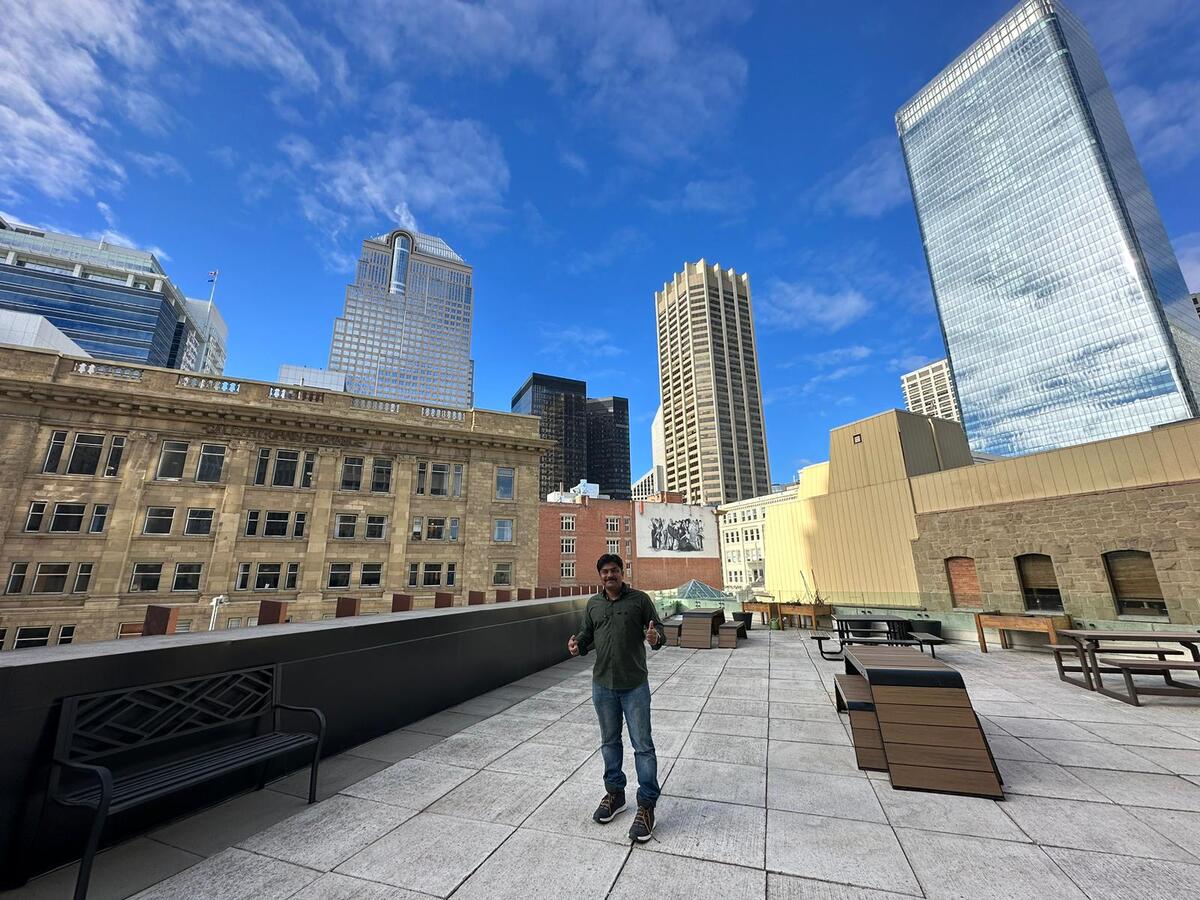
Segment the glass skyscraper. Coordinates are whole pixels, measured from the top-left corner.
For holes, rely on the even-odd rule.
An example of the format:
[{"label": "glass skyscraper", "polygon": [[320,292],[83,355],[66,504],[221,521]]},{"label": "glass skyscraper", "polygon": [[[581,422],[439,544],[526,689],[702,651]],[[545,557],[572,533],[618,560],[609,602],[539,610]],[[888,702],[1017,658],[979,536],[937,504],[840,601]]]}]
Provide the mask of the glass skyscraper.
[{"label": "glass skyscraper", "polygon": [[1020,454],[1118,436],[1196,415],[1200,383],[1200,322],[1097,55],[1083,26],[1058,0],[1024,0],[901,108],[896,116],[934,292],[966,430],[974,452]]},{"label": "glass skyscraper", "polygon": [[344,314],[335,321],[328,369],[345,374],[347,392],[382,398],[460,408],[473,405],[473,365],[470,355],[473,295],[471,267],[440,238],[404,229],[364,240],[355,282],[347,287]]}]

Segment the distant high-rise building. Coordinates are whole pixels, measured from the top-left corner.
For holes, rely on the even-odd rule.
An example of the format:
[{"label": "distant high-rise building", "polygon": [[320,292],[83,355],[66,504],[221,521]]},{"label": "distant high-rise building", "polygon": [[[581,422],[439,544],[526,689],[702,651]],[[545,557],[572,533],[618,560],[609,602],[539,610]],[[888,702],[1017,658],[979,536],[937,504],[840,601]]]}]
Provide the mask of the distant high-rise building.
[{"label": "distant high-rise building", "polygon": [[544,452],[541,458],[539,496],[543,499],[551,492],[574,486],[587,478],[588,440],[587,385],[581,381],[533,373],[512,398],[511,412],[537,416],[540,420],[540,437],[553,442],[554,446]]},{"label": "distant high-rise building", "polygon": [[587,446],[586,467],[588,480],[598,484],[601,493],[618,500],[627,500],[631,498],[630,472],[630,435],[628,399],[621,396],[586,400]]},{"label": "distant high-rise building", "polygon": [[771,490],[750,292],[749,276],[701,262],[689,263],[655,294],[659,367],[665,449],[665,491],[681,493],[688,503],[717,505],[764,494]]},{"label": "distant high-rise building", "polygon": [[1191,294],[1191,298],[1193,305],[1198,317],[1200,317],[1200,292]]},{"label": "distant high-rise building", "polygon": [[206,301],[190,301],[168,277],[153,253],[0,219],[0,308],[45,317],[51,324],[94,358],[220,374],[223,370],[227,330],[217,308]]},{"label": "distant high-rise building", "polygon": [[901,383],[907,409],[911,412],[961,422],[960,412],[948,363],[942,359],[901,376]]},{"label": "distant high-rise building", "polygon": [[935,297],[964,423],[973,451],[1006,454],[1026,453],[1126,434],[1196,415],[1200,380],[1200,326],[1179,267],[1095,51],[1083,26],[1058,0],[1023,0],[897,112],[896,121],[907,165]]},{"label": "distant high-rise building", "polygon": [[405,230],[396,230],[364,241],[354,284],[347,285],[344,314],[335,321],[328,368],[346,374],[346,391],[382,398],[462,408],[473,404],[473,363],[470,356],[473,300],[472,268],[440,238]]},{"label": "distant high-rise building", "polygon": [[652,468],[631,485],[631,494],[634,500],[645,500],[664,491],[666,458],[663,418],[663,410],[661,402],[651,424]]}]

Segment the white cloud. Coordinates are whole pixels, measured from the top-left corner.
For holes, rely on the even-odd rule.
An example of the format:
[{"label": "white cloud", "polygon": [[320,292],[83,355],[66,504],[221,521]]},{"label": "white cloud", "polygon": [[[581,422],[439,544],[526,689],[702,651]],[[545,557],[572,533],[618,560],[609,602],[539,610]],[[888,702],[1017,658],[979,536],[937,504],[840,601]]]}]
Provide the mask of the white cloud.
[{"label": "white cloud", "polygon": [[1174,242],[1176,254],[1190,292],[1200,292],[1200,231],[1195,231],[1181,236]]},{"label": "white cloud", "polygon": [[825,293],[804,282],[787,282],[777,279],[770,281],[765,290],[755,302],[759,323],[766,326],[788,330],[817,330],[835,332],[859,320],[872,309],[872,304],[863,294],[853,288]]},{"label": "white cloud", "polygon": [[662,199],[650,201],[648,205],[661,212],[676,212],[680,210],[735,216],[741,216],[753,203],[753,181],[741,172],[724,176],[696,179],[687,182],[680,191]]},{"label": "white cloud", "polygon": [[888,370],[899,373],[907,373],[926,366],[935,361],[939,357],[934,357],[927,354],[913,353],[907,353],[890,359],[888,363]]},{"label": "white cloud", "polygon": [[578,174],[586,176],[590,173],[590,167],[587,161],[577,153],[566,148],[560,148],[559,153],[559,159],[566,167],[574,171]]},{"label": "white cloud", "polygon": [[1196,139],[1200,131],[1200,80],[1185,80],[1164,83],[1150,89],[1136,84],[1123,88],[1117,95],[1118,103],[1141,160],[1147,164],[1158,164],[1170,168],[1182,166],[1200,154],[1200,142]]},{"label": "white cloud", "polygon": [[101,240],[116,245],[137,249],[144,250],[153,254],[161,261],[168,261],[172,258],[167,252],[157,245],[145,245],[117,229],[119,224],[116,214],[107,203],[100,201],[95,204],[97,209],[104,221],[106,227],[102,229],[89,231],[83,236],[96,240]]},{"label": "white cloud", "polygon": [[570,359],[577,362],[581,355],[586,358],[605,357],[609,358],[624,355],[627,351],[609,331],[599,328],[574,325],[563,327],[542,326],[540,355],[557,359]]},{"label": "white cloud", "polygon": [[898,139],[894,137],[873,140],[851,159],[847,167],[822,179],[809,193],[817,211],[825,212],[838,211],[854,217],[877,218],[908,202],[911,196]]},{"label": "white cloud", "polygon": [[869,358],[873,353],[871,348],[861,345],[853,345],[845,347],[834,348],[807,356],[804,360],[811,366],[822,368],[833,365],[841,365],[846,363],[857,362]]},{"label": "white cloud", "polygon": [[1200,5],[1193,0],[1076,0],[1070,5],[1084,23],[1104,65],[1109,78],[1114,81],[1124,80],[1127,74],[1126,68],[1162,41],[1175,39],[1183,28],[1200,21]]},{"label": "white cloud", "polygon": [[145,153],[131,152],[128,155],[131,161],[150,176],[159,176],[174,177],[187,181],[191,180],[190,176],[179,160],[169,154],[162,152]]},{"label": "white cloud", "polygon": [[640,230],[632,226],[623,226],[614,230],[603,240],[589,249],[573,255],[566,265],[567,272],[572,275],[579,275],[610,266],[645,247],[646,239]]}]

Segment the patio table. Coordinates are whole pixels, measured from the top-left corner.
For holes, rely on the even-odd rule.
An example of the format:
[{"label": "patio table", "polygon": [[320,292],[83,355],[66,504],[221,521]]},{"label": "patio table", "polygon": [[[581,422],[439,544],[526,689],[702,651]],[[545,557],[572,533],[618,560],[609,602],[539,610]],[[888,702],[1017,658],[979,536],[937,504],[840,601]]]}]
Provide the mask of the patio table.
[{"label": "patio table", "polygon": [[1187,632],[1112,630],[1063,629],[1058,632],[1059,636],[1070,641],[1076,648],[1083,678],[1083,683],[1067,680],[1091,690],[1120,699],[1121,697],[1103,687],[1101,672],[1115,672],[1120,670],[1111,668],[1105,669],[1097,661],[1097,654],[1105,652],[1100,644],[1105,641],[1124,643],[1177,643],[1188,649],[1194,662],[1200,662],[1200,631]]}]

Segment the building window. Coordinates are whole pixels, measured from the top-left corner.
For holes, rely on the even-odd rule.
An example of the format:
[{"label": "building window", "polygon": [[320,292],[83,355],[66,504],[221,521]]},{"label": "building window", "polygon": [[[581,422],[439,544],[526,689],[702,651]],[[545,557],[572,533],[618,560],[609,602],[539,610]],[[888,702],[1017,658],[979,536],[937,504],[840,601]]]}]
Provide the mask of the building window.
[{"label": "building window", "polygon": [[119,639],[132,638],[141,636],[143,632],[143,622],[120,623],[117,638]]},{"label": "building window", "polygon": [[234,589],[238,591],[248,590],[251,567],[251,563],[241,563],[239,566]]},{"label": "building window", "polygon": [[270,537],[287,537],[290,514],[286,511],[267,511],[263,529],[263,535]]},{"label": "building window", "polygon": [[560,541],[561,554],[566,555],[574,555],[576,551],[576,538],[572,537],[562,537]]},{"label": "building window", "polygon": [[456,498],[462,497],[464,467],[462,464],[454,464],[452,470],[451,495]]},{"label": "building window", "polygon": [[280,585],[281,563],[259,563],[256,570],[254,587],[256,591],[278,590]]},{"label": "building window", "polygon": [[299,570],[299,563],[292,562],[287,564],[284,589],[289,590],[294,590],[297,586]]},{"label": "building window", "polygon": [[861,433],[857,433],[853,435],[852,440],[853,444],[862,444],[862,437]]},{"label": "building window", "polygon": [[1059,612],[1063,612],[1063,604],[1054,569],[1052,557],[1041,554],[1026,554],[1016,557],[1015,561],[1026,610]]},{"label": "building window", "polygon": [[162,563],[138,563],[133,566],[133,571],[129,588],[130,592],[155,592],[159,590],[162,567]]},{"label": "building window", "polygon": [[428,470],[428,464],[425,462],[419,462],[417,467],[416,494],[420,495],[424,495],[426,491],[427,476]]},{"label": "building window", "polygon": [[386,529],[387,517],[382,515],[368,515],[367,520],[365,538],[372,540],[383,540],[386,536]]},{"label": "building window", "polygon": [[445,531],[446,519],[443,517],[429,517],[426,521],[426,540],[434,540],[441,541],[445,539]]},{"label": "building window", "polygon": [[494,522],[493,540],[497,542],[513,542],[513,519],[496,519]]},{"label": "building window", "polygon": [[28,571],[28,562],[14,562],[11,567],[9,576],[7,580],[5,594],[18,594],[23,591],[25,579]]},{"label": "building window", "polygon": [[381,585],[382,573],[382,563],[367,563],[365,562],[361,564],[360,575],[360,585],[363,587],[377,587]]},{"label": "building window", "polygon": [[364,458],[358,457],[346,457],[343,461],[341,481],[341,491],[358,491],[361,487]]},{"label": "building window", "polygon": [[104,477],[115,477],[119,472],[126,440],[125,436],[114,436],[111,440],[107,459],[104,471]]},{"label": "building window", "polygon": [[606,519],[606,532],[611,533],[620,533],[620,517],[614,516],[608,516]]},{"label": "building window", "polygon": [[560,563],[560,577],[563,579],[574,579],[575,575],[575,561],[565,561]]},{"label": "building window", "polygon": [[187,513],[184,535],[209,535],[211,531],[214,510],[190,508]]},{"label": "building window", "polygon": [[202,444],[195,478],[196,482],[213,483],[220,482],[227,448],[223,445],[207,444]]},{"label": "building window", "polygon": [[21,649],[48,646],[51,632],[51,626],[25,626],[17,629],[13,649]]},{"label": "building window", "polygon": [[80,563],[77,567],[74,585],[72,589],[72,593],[85,593],[88,591],[93,570],[93,563]]},{"label": "building window", "polygon": [[65,624],[59,626],[57,645],[69,645],[73,643],[76,627],[74,624]]},{"label": "building window", "polygon": [[236,629],[242,627],[242,621],[241,617],[230,617],[226,623],[226,629]]},{"label": "building window", "polygon": [[307,516],[306,512],[299,511],[294,514],[293,538],[302,538],[304,535]]},{"label": "building window", "polygon": [[419,564],[414,562],[409,564],[408,579],[408,587],[415,587],[418,585],[419,573]]},{"label": "building window", "polygon": [[449,496],[450,490],[450,465],[446,463],[432,463],[430,467],[429,488],[429,495],[442,497]]},{"label": "building window", "polygon": [[174,577],[171,590],[175,592],[194,592],[200,590],[200,579],[202,568],[202,563],[176,563]]},{"label": "building window", "polygon": [[574,515],[561,515],[560,519],[561,531],[574,531],[576,518]]},{"label": "building window", "polygon": [[448,536],[448,540],[452,542],[457,542],[459,539],[459,517],[452,517],[449,519]]},{"label": "building window", "polygon": [[625,533],[631,533],[632,527],[632,522],[631,517],[625,516],[627,517],[623,517],[624,529]]},{"label": "building window", "polygon": [[412,522],[412,526],[410,534],[410,540],[414,541],[418,541],[422,540],[423,524],[423,518],[418,516],[413,518]]},{"label": "building window", "polygon": [[40,563],[37,567],[31,591],[35,594],[62,593],[66,591],[67,578],[70,567],[68,563]]},{"label": "building window", "polygon": [[315,452],[305,451],[300,487],[303,488],[312,488],[316,457]]},{"label": "building window", "polygon": [[156,474],[156,478],[164,480],[180,480],[184,474],[187,453],[189,446],[188,442],[174,441],[164,441],[162,447]]},{"label": "building window", "polygon": [[258,510],[248,510],[247,513],[246,523],[244,532],[246,536],[253,536],[257,535],[261,512]]},{"label": "building window", "polygon": [[191,619],[188,620],[178,620],[175,633],[180,634],[191,632]]},{"label": "building window", "polygon": [[512,562],[497,562],[493,564],[492,579],[493,586],[512,586],[513,566]]},{"label": "building window", "polygon": [[82,433],[76,434],[67,469],[67,475],[95,475],[98,469],[104,438],[103,434],[89,434]]},{"label": "building window", "polygon": [[442,563],[424,563],[422,584],[427,587],[432,586],[440,586],[442,583]]},{"label": "building window", "polygon": [[606,553],[615,555],[620,553],[620,539],[606,539]]},{"label": "building window", "polygon": [[109,508],[109,504],[95,504],[93,507],[91,520],[89,528],[89,533],[95,534],[102,533],[105,527]]},{"label": "building window", "polygon": [[269,448],[259,448],[258,455],[253,483],[256,485],[265,485],[268,473],[271,451]]},{"label": "building window", "polygon": [[56,474],[60,465],[67,436],[67,431],[53,431],[51,437],[44,460],[42,472],[46,474]]},{"label": "building window", "polygon": [[45,512],[47,508],[47,503],[42,501],[33,501],[30,505],[24,529],[25,532],[38,532],[43,524]]},{"label": "building window", "polygon": [[174,508],[166,507],[148,507],[146,514],[142,533],[148,535],[153,534],[161,535],[170,533],[172,529]]},{"label": "building window", "polygon": [[456,563],[451,562],[446,564],[446,586],[454,586],[456,583]]},{"label": "building window", "polygon": [[945,559],[945,566],[952,605],[957,608],[983,609],[982,597],[975,562],[972,557],[953,557]]},{"label": "building window", "polygon": [[357,514],[338,514],[336,517],[336,526],[335,537],[344,539],[355,538],[357,518]]},{"label": "building window", "polygon": [[275,462],[272,479],[272,486],[279,487],[295,487],[297,472],[299,464],[299,451],[279,449],[275,454]]},{"label": "building window", "polygon": [[329,563],[328,588],[344,588],[349,587],[352,567],[352,563]]},{"label": "building window", "polygon": [[1103,557],[1119,615],[1130,615],[1167,618],[1168,614],[1161,587],[1150,554],[1142,551],[1129,550],[1106,552]]},{"label": "building window", "polygon": [[392,468],[392,460],[384,458],[376,458],[373,460],[372,475],[372,484],[371,488],[372,492],[381,493],[389,493],[391,488]]},{"label": "building window", "polygon": [[515,469],[511,467],[505,467],[501,466],[496,468],[495,479],[495,498],[501,500],[512,500],[515,496]]}]

